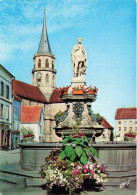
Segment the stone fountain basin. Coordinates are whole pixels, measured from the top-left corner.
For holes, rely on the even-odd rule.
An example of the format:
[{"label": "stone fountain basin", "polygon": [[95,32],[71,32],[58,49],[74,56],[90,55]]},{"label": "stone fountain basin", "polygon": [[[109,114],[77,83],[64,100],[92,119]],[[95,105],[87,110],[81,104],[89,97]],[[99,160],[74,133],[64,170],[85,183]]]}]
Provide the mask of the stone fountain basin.
[{"label": "stone fountain basin", "polygon": [[[135,170],[136,166],[136,143],[122,142],[124,143],[96,143],[91,145],[97,150],[99,154],[99,159],[97,160],[101,163],[104,163],[109,171],[126,171]],[[49,154],[52,151],[58,148],[61,148],[62,144],[63,143],[21,143],[19,144],[20,148],[20,165],[22,169],[27,170],[40,170],[41,165],[44,163],[45,159]]]}]

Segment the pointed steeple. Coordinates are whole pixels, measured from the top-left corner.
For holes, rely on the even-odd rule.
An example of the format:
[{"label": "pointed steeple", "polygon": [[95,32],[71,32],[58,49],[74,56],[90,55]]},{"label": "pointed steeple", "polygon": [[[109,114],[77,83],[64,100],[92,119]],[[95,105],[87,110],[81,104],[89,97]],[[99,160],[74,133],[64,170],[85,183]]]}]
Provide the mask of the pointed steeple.
[{"label": "pointed steeple", "polygon": [[38,54],[49,54],[50,53],[51,54],[50,44],[49,43],[47,31],[46,26],[46,19],[45,14],[45,10],[44,8],[44,13],[43,26],[42,31],[41,38],[39,46],[37,53]]}]

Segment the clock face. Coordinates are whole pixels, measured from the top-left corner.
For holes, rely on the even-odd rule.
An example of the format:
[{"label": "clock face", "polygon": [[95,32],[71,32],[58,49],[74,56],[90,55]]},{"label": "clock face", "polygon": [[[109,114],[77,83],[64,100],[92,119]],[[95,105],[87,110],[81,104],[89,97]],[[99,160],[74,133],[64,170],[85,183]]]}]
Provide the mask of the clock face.
[{"label": "clock face", "polygon": [[41,79],[42,75],[39,71],[36,75],[37,78],[40,79]]}]

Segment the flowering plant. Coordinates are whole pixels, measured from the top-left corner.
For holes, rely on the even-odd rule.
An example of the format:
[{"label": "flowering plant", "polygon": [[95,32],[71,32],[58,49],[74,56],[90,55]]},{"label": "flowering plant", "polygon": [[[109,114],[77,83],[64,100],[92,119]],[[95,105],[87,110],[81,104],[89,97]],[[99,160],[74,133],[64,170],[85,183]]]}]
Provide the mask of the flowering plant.
[{"label": "flowering plant", "polygon": [[58,91],[59,91],[59,94],[60,92],[62,96],[65,92],[67,95],[69,88],[69,86],[65,87],[60,88],[62,87],[60,87]]},{"label": "flowering plant", "polygon": [[23,138],[34,137],[34,134],[25,134],[23,137]]},{"label": "flowering plant", "polygon": [[35,137],[34,134],[25,134],[22,139],[23,142],[35,141],[34,140]]},{"label": "flowering plant", "polygon": [[14,134],[20,134],[20,131],[19,130],[15,130],[10,133]]},{"label": "flowering plant", "polygon": [[129,137],[136,138],[136,134],[131,134],[127,133],[125,134],[124,135],[124,136]]},{"label": "flowering plant", "polygon": [[88,175],[88,178],[91,182],[96,181],[96,183],[99,183],[105,181],[107,175],[106,166],[103,165],[105,164],[99,164],[96,160],[95,158],[97,158],[98,154],[96,150],[92,147],[88,138],[82,134],[73,134],[69,136],[66,136],[64,140],[63,141],[63,145],[61,150],[52,151],[48,157],[46,157],[44,166],[42,165],[40,173],[42,178],[46,178],[46,184],[49,190],[54,189],[52,188],[56,186],[59,187],[64,187],[66,191],[67,189],[69,192],[69,194],[72,194],[75,190],[84,188],[83,187],[84,181]]},{"label": "flowering plant", "polygon": [[97,94],[98,88],[94,86],[92,87],[91,85],[84,90],[87,92],[91,91],[95,93],[93,94]]},{"label": "flowering plant", "polygon": [[80,90],[85,91],[84,84],[83,86],[79,85],[81,86],[74,87],[73,86],[72,91],[79,91]]}]

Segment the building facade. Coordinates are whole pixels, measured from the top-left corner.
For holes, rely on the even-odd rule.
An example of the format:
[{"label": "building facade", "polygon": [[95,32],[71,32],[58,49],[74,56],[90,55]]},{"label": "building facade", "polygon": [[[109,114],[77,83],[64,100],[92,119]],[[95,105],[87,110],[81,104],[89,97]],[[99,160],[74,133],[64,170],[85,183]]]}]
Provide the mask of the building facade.
[{"label": "building facade", "polygon": [[137,134],[137,108],[118,108],[115,115],[115,124],[116,132],[116,136],[119,136],[120,134],[120,140],[123,141],[124,141],[124,134],[129,133],[133,133]]},{"label": "building facade", "polygon": [[20,133],[21,127],[20,123],[21,109],[21,100],[18,96],[13,93],[13,105],[12,112],[13,116],[12,127],[12,149],[14,149],[18,148],[18,144],[20,141]]},{"label": "building facade", "polygon": [[101,116],[102,120],[102,125],[104,126],[104,130],[102,135],[96,138],[96,141],[99,142],[108,142],[113,141],[113,131],[114,129],[108,122],[105,118]]},{"label": "building facade", "polygon": [[35,135],[34,141],[37,142],[43,142],[44,140],[44,123],[43,108],[40,106],[22,106],[21,109],[21,127],[28,128],[32,130],[34,135]]},{"label": "building facade", "polygon": [[0,66],[0,150],[7,149],[11,149],[11,139],[12,121],[12,81],[14,78],[14,76],[7,70],[1,65]]}]

